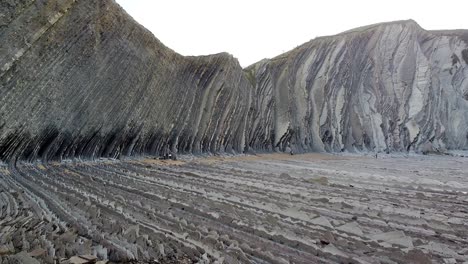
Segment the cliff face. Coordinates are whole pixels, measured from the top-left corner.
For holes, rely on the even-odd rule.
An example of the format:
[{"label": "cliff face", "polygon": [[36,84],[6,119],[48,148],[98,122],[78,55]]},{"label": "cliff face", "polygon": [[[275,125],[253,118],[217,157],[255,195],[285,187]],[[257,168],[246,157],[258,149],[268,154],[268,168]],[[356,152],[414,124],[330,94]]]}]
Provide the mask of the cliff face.
[{"label": "cliff face", "polygon": [[225,53],[200,57],[183,57],[163,45],[150,33],[130,18],[114,1],[36,0],[16,0],[1,2],[0,32],[0,159],[58,159],[74,157],[115,157],[145,153],[158,154],[168,147],[174,151],[190,153],[209,152],[241,152],[247,150],[285,150],[288,146],[297,151],[386,150],[468,148],[468,67],[467,32],[426,32],[411,21],[373,26],[334,36],[316,39],[272,60],[264,60],[244,70],[233,57]]},{"label": "cliff face", "polygon": [[227,150],[242,151],[249,91],[251,87],[237,61],[227,53],[203,57],[183,57],[164,46],[152,34],[135,22],[112,0],[58,1],[30,1],[25,4],[18,0],[5,9],[7,13],[0,29],[0,154],[2,159],[23,158],[33,160],[39,157],[47,159],[83,156],[88,157],[113,157],[143,153],[158,153],[168,146],[179,151],[192,152]]},{"label": "cliff face", "polygon": [[274,59],[261,61],[245,70],[255,84],[256,98],[254,116],[260,115],[258,126],[254,121],[255,130],[266,137],[267,129],[275,132],[271,135],[282,147],[288,142],[299,150],[332,151],[350,150],[367,151],[443,151],[447,149],[462,149],[468,147],[468,31],[425,31],[412,20],[374,25],[349,31],[335,36],[318,38]]}]

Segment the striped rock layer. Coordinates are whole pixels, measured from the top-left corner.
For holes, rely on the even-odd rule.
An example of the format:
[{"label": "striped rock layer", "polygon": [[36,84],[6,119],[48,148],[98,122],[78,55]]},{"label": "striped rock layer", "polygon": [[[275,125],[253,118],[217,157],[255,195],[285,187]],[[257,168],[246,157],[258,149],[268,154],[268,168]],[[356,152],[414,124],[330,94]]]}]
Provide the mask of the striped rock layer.
[{"label": "striped rock layer", "polygon": [[274,127],[274,143],[280,142],[285,138],[298,149],[322,151],[364,150],[369,151],[442,151],[446,149],[463,149],[468,147],[468,31],[425,31],[412,20],[370,26],[353,30],[334,36],[317,38],[289,52],[270,60],[264,60],[246,69],[256,88],[256,108],[261,115],[250,122],[257,132],[250,138],[261,144],[258,138],[266,138],[272,135],[266,128]]},{"label": "striped rock layer", "polygon": [[137,23],[112,0],[13,0],[0,3],[0,149],[0,160],[64,159],[76,157],[97,158],[161,153],[168,149],[180,153],[266,151],[291,149],[295,151],[439,151],[468,148],[468,43],[468,31],[427,32],[412,21],[397,22],[366,27],[329,37],[318,38],[274,59],[264,60],[243,70],[235,58],[226,53],[196,57],[184,57],[166,47],[147,30]]}]

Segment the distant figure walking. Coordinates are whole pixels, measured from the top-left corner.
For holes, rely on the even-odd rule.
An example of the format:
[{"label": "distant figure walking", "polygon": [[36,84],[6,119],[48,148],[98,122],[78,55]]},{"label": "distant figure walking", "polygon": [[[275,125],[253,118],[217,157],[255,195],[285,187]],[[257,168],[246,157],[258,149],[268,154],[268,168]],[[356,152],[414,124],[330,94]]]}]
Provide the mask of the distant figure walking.
[{"label": "distant figure walking", "polygon": [[177,160],[177,158],[175,154],[170,150],[170,146],[168,145],[167,145],[164,150],[163,153],[162,157],[158,158],[164,160],[169,160],[169,159],[173,160]]},{"label": "distant figure walking", "polygon": [[289,142],[288,142],[287,146],[286,151],[290,153],[290,155],[294,155],[293,151]]}]

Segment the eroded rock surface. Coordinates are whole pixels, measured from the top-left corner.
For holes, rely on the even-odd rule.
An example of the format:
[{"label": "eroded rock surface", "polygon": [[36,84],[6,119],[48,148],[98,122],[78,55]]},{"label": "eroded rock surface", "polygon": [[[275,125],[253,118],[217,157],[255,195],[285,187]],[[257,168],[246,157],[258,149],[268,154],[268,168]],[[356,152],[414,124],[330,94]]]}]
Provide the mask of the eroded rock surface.
[{"label": "eroded rock surface", "polygon": [[[274,143],[282,142],[282,147],[288,143],[300,150],[332,151],[351,150],[378,151],[401,151],[414,150],[424,152],[432,152],[468,148],[468,44],[468,31],[425,31],[412,20],[380,24],[352,30],[335,36],[317,38],[289,52],[270,60],[264,60],[245,69],[256,88],[256,101],[253,105],[259,114],[251,123],[257,131],[263,131],[264,138],[271,136],[268,129],[274,128]],[[260,138],[252,137],[254,141]]]},{"label": "eroded rock surface", "polygon": [[167,147],[184,152],[212,152],[223,150],[242,152],[244,143],[245,117],[249,104],[249,93],[251,87],[237,61],[232,56],[225,53],[201,57],[183,57],[163,45],[148,31],[134,21],[112,0],[96,1],[53,0],[49,1],[31,1],[27,6],[15,1],[9,1],[17,4],[5,9],[5,20],[10,17],[0,28],[0,158],[7,160],[14,158],[34,159],[40,157],[47,159],[83,156],[88,157],[113,157],[143,153],[157,153]]},{"label": "eroded rock surface", "polygon": [[274,59],[262,61],[244,70],[232,56],[226,53],[197,57],[183,57],[163,45],[149,32],[133,20],[113,0],[48,0],[11,0],[1,2],[0,28],[0,160],[66,159],[72,157],[116,157],[146,153],[153,154],[161,153],[167,148],[176,153],[267,151],[277,150],[291,152],[314,151],[398,151],[413,150],[425,152],[467,148],[468,108],[468,51],[466,31],[428,32],[411,20],[371,26],[329,37],[318,38]]},{"label": "eroded rock surface", "polygon": [[[269,155],[240,157],[228,159],[216,158],[181,161],[159,161],[152,159],[66,163],[51,163],[39,166],[20,162],[16,167],[0,167],[0,259],[5,263],[18,259],[38,260],[42,263],[68,263],[85,259],[118,262],[137,260],[141,263],[199,263],[464,263],[468,262],[468,186],[466,158],[423,156],[381,158],[311,154],[298,155],[275,154]],[[329,180],[327,185],[308,180],[325,176]]]}]

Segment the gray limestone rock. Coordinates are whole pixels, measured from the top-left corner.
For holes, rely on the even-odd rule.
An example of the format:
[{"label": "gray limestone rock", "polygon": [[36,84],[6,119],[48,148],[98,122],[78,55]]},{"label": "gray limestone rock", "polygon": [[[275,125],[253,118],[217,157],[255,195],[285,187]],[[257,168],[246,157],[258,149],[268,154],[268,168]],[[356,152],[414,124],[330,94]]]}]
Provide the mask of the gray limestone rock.
[{"label": "gray limestone rock", "polygon": [[[21,252],[17,254],[16,254],[11,257],[10,256],[10,261],[9,263],[14,263],[31,264],[37,264],[41,263],[37,260],[33,258],[25,252]],[[8,263],[8,261],[6,262]]]},{"label": "gray limestone rock", "polygon": [[8,15],[14,17],[7,26],[0,27],[0,158],[4,160],[21,159],[64,159],[72,157],[106,157],[117,158],[124,155],[153,154],[161,153],[168,145],[172,152],[221,152],[228,148],[242,153],[245,143],[246,117],[249,105],[249,94],[252,88],[237,60],[227,53],[197,57],[183,57],[163,45],[147,30],[137,23],[112,0],[96,1],[53,0],[44,2],[39,0],[24,6],[18,0]]},{"label": "gray limestone rock", "polygon": [[468,35],[467,31],[425,31],[412,20],[374,25],[345,32],[335,36],[317,38],[273,59],[263,60],[245,69],[241,68],[237,60],[227,53],[195,57],[183,57],[165,46],[127,14],[112,0],[77,1],[73,0],[11,0],[0,4],[3,12],[0,21],[0,159],[8,161],[20,159],[28,160],[108,157],[113,158],[143,154],[220,152],[281,151],[301,152],[308,151],[421,151],[442,152],[448,149],[468,149]]},{"label": "gray limestone rock", "polygon": [[344,225],[337,227],[336,229],[340,231],[355,235],[359,236],[363,236],[364,235],[362,230],[359,224],[355,222],[351,222]]},{"label": "gray limestone rock", "polygon": [[270,60],[265,60],[248,67],[246,71],[255,87],[256,97],[253,106],[256,111],[254,129],[263,131],[263,138],[274,135],[274,144],[291,142],[297,149],[321,151],[393,151],[442,152],[448,149],[466,149],[468,145],[468,31],[427,31],[411,20],[373,25],[353,30],[334,36],[317,38],[291,51]]},{"label": "gray limestone rock", "polygon": [[413,248],[413,244],[411,238],[405,235],[406,234],[402,231],[393,231],[389,232],[378,234],[371,236],[372,240],[383,241],[392,244],[408,248]]}]

